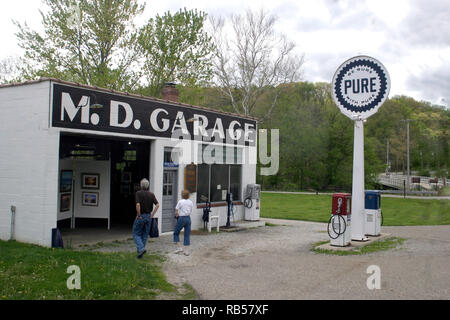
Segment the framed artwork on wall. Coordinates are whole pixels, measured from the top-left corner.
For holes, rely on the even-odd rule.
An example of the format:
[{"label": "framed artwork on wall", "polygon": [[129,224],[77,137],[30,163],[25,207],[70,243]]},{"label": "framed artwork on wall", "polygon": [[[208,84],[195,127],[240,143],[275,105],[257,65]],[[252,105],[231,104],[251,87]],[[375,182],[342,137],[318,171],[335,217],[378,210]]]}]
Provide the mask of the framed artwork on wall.
[{"label": "framed artwork on wall", "polygon": [[66,212],[70,210],[71,202],[71,193],[62,193],[60,196],[60,212]]},{"label": "framed artwork on wall", "polygon": [[71,192],[72,190],[73,171],[71,170],[61,170],[60,179],[60,192],[63,193]]},{"label": "framed artwork on wall", "polygon": [[98,174],[82,173],[82,189],[99,189],[99,182],[100,184],[99,178],[100,180],[100,175]]},{"label": "framed artwork on wall", "polygon": [[82,192],[82,205],[85,206],[98,206],[99,200],[99,193],[97,192]]}]

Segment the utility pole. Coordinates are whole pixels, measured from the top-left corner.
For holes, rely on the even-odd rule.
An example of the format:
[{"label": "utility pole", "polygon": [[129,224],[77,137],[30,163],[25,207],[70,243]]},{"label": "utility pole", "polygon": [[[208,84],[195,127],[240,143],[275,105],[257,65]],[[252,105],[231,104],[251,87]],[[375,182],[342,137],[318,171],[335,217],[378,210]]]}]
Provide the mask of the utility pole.
[{"label": "utility pole", "polygon": [[406,187],[409,192],[410,188],[410,136],[409,125],[411,121],[415,121],[412,119],[404,119],[406,120],[401,120],[399,121],[406,122],[407,126],[407,182]]},{"label": "utility pole", "polygon": [[410,140],[409,127],[410,119],[407,119],[406,124],[407,122],[407,190],[410,191]]},{"label": "utility pole", "polygon": [[390,172],[390,168],[389,153],[389,139],[387,139],[387,148],[386,155],[387,163],[386,172]]},{"label": "utility pole", "polygon": [[420,151],[421,163],[421,170],[423,170],[423,158],[422,151]]}]

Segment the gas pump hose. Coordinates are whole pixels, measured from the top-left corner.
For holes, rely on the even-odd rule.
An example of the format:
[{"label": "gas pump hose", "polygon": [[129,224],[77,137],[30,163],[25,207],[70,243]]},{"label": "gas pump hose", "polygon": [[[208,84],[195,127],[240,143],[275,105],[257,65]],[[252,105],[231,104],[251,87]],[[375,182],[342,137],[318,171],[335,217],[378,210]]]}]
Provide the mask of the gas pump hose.
[{"label": "gas pump hose", "polygon": [[[327,229],[329,237],[332,239],[336,239],[341,235],[345,233],[346,229],[346,222],[344,218],[340,215],[332,215],[329,220]],[[339,229],[337,232],[334,223],[332,223],[333,218],[337,216],[339,221]],[[330,224],[332,225],[333,231],[336,235],[336,237],[331,236],[330,231]],[[341,220],[343,221],[343,225],[344,227],[341,233]]]},{"label": "gas pump hose", "polygon": [[249,209],[252,208],[253,204],[253,202],[251,198],[249,197],[247,197],[244,201],[244,206]]}]

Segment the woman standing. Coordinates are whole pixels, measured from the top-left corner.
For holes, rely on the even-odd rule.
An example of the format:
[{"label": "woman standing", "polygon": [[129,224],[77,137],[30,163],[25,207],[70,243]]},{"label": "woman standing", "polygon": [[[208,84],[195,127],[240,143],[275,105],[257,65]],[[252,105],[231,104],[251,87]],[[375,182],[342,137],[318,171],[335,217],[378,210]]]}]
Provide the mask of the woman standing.
[{"label": "woman standing", "polygon": [[[174,241],[177,245],[177,249],[174,253],[183,253],[188,256],[190,253],[188,249],[190,245],[191,220],[190,215],[193,208],[193,202],[189,198],[190,194],[188,190],[183,190],[181,193],[182,198],[177,204],[175,212],[175,216],[177,220],[174,232]],[[184,227],[184,250],[181,244],[179,238],[179,234]]]}]

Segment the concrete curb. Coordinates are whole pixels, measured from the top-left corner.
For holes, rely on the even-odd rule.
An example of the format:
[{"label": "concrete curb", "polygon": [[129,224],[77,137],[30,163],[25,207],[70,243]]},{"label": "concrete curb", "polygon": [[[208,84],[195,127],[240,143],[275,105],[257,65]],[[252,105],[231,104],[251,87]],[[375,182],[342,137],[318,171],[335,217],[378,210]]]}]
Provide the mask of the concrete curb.
[{"label": "concrete curb", "polygon": [[377,241],[379,241],[388,237],[392,236],[392,234],[388,233],[381,233],[380,236],[368,236],[369,240],[367,241],[351,241],[350,245],[345,247],[341,247],[333,246],[329,243],[326,243],[316,247],[314,249],[328,250],[333,251],[352,251],[359,248],[366,246]]},{"label": "concrete curb", "polygon": [[221,227],[219,228],[219,232],[236,232],[245,230],[253,228],[262,227],[266,225],[266,222],[262,220],[258,220],[260,221],[237,221],[234,226],[228,229],[225,227]]}]

